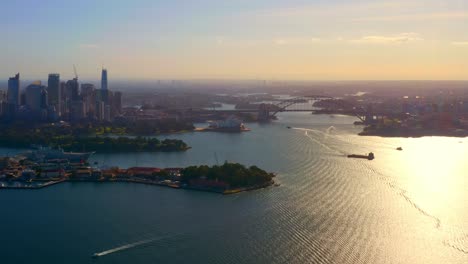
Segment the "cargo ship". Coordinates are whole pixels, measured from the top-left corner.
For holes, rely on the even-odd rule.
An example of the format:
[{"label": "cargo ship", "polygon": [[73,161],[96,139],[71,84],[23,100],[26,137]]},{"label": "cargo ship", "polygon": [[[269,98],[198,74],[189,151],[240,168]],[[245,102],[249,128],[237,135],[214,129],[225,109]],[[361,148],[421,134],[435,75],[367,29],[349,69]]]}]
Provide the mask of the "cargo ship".
[{"label": "cargo ship", "polygon": [[353,154],[346,156],[349,158],[355,158],[364,159],[373,160],[375,157],[373,153],[371,152],[367,155],[359,155]]}]

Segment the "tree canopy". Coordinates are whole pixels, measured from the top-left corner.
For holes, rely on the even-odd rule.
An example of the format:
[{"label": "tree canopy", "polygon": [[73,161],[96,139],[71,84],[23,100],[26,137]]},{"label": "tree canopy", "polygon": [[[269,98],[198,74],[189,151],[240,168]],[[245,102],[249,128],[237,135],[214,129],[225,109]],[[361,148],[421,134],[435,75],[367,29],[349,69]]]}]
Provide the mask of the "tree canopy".
[{"label": "tree canopy", "polygon": [[198,166],[191,166],[186,168],[181,171],[182,180],[187,183],[189,183],[194,180],[200,179],[204,179],[212,181],[218,181],[226,183],[232,188],[253,186],[270,182],[275,175],[273,173],[269,173],[255,166],[247,167],[238,163],[229,163],[227,162],[220,166],[217,165],[210,167],[206,165]]}]

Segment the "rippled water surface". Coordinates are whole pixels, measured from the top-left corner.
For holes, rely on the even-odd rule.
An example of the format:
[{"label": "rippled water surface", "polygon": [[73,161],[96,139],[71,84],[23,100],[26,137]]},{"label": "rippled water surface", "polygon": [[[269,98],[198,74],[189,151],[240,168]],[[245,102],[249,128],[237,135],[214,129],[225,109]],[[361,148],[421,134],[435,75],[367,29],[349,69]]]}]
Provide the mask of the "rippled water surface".
[{"label": "rippled water surface", "polygon": [[[0,263],[270,263],[468,263],[468,139],[449,138],[393,139],[355,136],[361,130],[351,125],[354,119],[350,117],[315,116],[303,113],[285,113],[275,123],[261,125],[251,124],[252,132],[240,134],[194,133],[172,136],[186,141],[194,148],[185,153],[177,153],[96,155],[93,159],[103,165],[169,167],[216,163],[216,159],[257,165],[267,170],[278,173],[277,180],[282,186],[229,196],[132,184],[63,184],[36,191],[0,191]],[[373,161],[348,159],[344,156],[351,153],[363,154],[374,151],[377,158]],[[93,253],[107,253],[96,260],[91,257]],[[404,150],[400,152],[395,149],[401,146]],[[1,150],[5,154],[13,150]]]}]

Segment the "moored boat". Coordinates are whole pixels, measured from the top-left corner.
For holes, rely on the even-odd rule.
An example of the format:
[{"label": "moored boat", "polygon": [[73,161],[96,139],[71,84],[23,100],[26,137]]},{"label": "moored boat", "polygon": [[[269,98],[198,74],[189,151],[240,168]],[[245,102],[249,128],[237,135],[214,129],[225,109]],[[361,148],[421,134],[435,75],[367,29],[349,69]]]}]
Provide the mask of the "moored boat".
[{"label": "moored boat", "polygon": [[66,152],[62,149],[56,149],[48,147],[39,147],[34,150],[22,154],[29,159],[34,161],[38,161],[45,162],[51,160],[67,160],[70,162],[85,163],[94,152]]}]

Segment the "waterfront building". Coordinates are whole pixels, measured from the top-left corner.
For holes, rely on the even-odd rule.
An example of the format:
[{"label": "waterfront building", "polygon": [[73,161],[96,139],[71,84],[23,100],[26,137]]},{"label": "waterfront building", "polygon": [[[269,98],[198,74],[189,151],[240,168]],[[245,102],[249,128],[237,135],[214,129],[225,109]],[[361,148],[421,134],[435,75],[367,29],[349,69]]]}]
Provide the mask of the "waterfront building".
[{"label": "waterfront building", "polygon": [[61,90],[60,75],[55,73],[51,74],[49,74],[48,79],[48,86],[47,90],[48,96],[48,102],[50,106],[54,107],[57,114],[59,117],[61,114]]},{"label": "waterfront building", "polygon": [[127,175],[131,177],[147,177],[151,176],[155,173],[157,173],[161,172],[161,169],[159,168],[147,167],[132,167],[128,169],[127,170]]},{"label": "waterfront building", "polygon": [[13,77],[9,78],[8,83],[7,98],[7,102],[10,106],[8,107],[11,111],[11,115],[13,116],[17,110],[20,105],[20,74],[18,73]]}]

